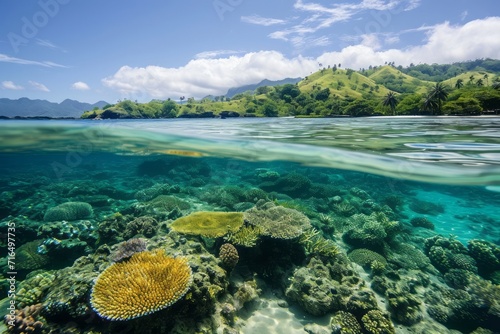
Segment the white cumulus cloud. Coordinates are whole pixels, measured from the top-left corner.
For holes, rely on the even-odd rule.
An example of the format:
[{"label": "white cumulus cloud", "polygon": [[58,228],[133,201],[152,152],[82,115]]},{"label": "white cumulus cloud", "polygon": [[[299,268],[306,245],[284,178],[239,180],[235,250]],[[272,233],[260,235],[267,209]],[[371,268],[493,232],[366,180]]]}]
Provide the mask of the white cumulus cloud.
[{"label": "white cumulus cloud", "polygon": [[72,84],[72,88],[76,90],[82,90],[80,91],[90,90],[90,88],[86,83],[79,81]]},{"label": "white cumulus cloud", "polygon": [[19,85],[17,85],[12,81],[3,81],[2,83],[2,87],[3,89],[14,90],[22,90],[25,88]]},{"label": "white cumulus cloud", "polygon": [[45,92],[50,92],[50,90],[44,85],[40,83],[33,81],[29,81],[29,84],[37,90]]},{"label": "white cumulus cloud", "polygon": [[404,49],[382,49],[376,36],[365,35],[361,43],[352,45],[337,51],[324,53],[315,58],[308,58],[301,56],[287,57],[276,51],[264,51],[248,53],[240,56],[235,55],[221,58],[204,58],[191,60],[184,66],[176,68],[169,68],[157,66],[137,67],[123,66],[114,74],[101,80],[104,85],[125,94],[135,96],[148,96],[152,98],[176,98],[180,96],[192,96],[198,98],[208,95],[223,95],[230,88],[259,82],[264,79],[277,80],[289,77],[304,77],[317,70],[319,62],[325,66],[341,63],[343,68],[351,68],[356,70],[373,65],[380,65],[386,62],[393,62],[397,65],[407,66],[411,63],[447,63],[486,58],[500,59],[500,41],[497,37],[500,30],[500,17],[493,17],[471,21],[463,25],[452,25],[447,22],[431,27],[426,27],[426,39],[422,44]]}]

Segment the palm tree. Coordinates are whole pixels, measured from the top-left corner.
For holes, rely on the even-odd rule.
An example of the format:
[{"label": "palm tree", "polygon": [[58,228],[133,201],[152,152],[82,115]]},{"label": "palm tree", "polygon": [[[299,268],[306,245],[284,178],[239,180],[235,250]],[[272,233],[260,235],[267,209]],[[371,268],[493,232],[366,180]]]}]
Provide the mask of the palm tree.
[{"label": "palm tree", "polygon": [[483,79],[487,80],[486,81],[486,85],[488,86],[488,81],[489,75],[488,74],[484,74]]},{"label": "palm tree", "polygon": [[462,88],[464,84],[463,83],[463,79],[459,78],[456,83],[455,86],[456,89],[458,89]]},{"label": "palm tree", "polygon": [[479,88],[480,87],[484,86],[483,80],[482,79],[478,79],[476,82],[476,84]]},{"label": "palm tree", "polygon": [[394,92],[389,92],[385,97],[383,103],[384,106],[389,106],[391,110],[393,115],[395,115],[395,109],[398,102],[396,96]]},{"label": "palm tree", "polygon": [[437,108],[438,110],[438,104],[437,102],[429,92],[423,103],[423,110],[426,111],[431,111],[432,114],[434,114],[434,112]]},{"label": "palm tree", "polygon": [[441,112],[441,108],[442,102],[446,100],[448,96],[448,93],[446,88],[441,82],[437,82],[435,86],[432,89],[429,95],[429,98],[434,99],[437,103],[438,109],[437,109],[439,113]]},{"label": "palm tree", "polygon": [[474,83],[474,79],[475,79],[474,75],[472,75],[469,77],[469,81],[468,84],[472,85]]}]

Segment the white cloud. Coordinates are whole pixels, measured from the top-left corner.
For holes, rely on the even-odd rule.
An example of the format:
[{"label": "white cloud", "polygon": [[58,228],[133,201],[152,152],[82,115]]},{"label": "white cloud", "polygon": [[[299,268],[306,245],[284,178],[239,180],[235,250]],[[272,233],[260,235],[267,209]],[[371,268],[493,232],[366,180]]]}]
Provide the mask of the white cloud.
[{"label": "white cloud", "polygon": [[427,38],[422,44],[405,49],[381,49],[377,36],[365,35],[361,43],[346,47],[339,51],[325,53],[316,58],[307,58],[300,56],[288,58],[276,51],[264,51],[249,53],[245,55],[211,59],[194,59],[183,67],[169,68],[156,66],[136,67],[123,66],[113,75],[103,79],[103,84],[124,94],[157,98],[176,98],[184,95],[199,98],[210,94],[215,95],[225,94],[229,88],[255,83],[264,79],[277,80],[289,77],[303,77],[318,69],[318,62],[325,66],[341,63],[342,67],[355,69],[366,68],[371,65],[380,65],[386,62],[394,62],[398,65],[406,66],[412,63],[447,63],[484,58],[500,59],[500,41],[497,37],[500,26],[500,17],[493,17],[472,21],[460,26],[453,26],[446,22],[432,27],[425,27]]},{"label": "white cloud", "polygon": [[39,90],[45,92],[50,92],[50,90],[44,85],[40,83],[33,81],[29,81],[29,84],[33,86],[36,90]]},{"label": "white cloud", "polygon": [[16,90],[22,90],[25,88],[19,85],[16,85],[14,82],[10,81],[3,81],[2,83],[2,87],[3,89]]},{"label": "white cloud", "polygon": [[206,51],[196,54],[195,57],[196,59],[213,58],[220,57],[226,55],[231,55],[243,53],[241,51],[229,50],[213,50],[211,51]]},{"label": "white cloud", "polygon": [[84,91],[86,90],[90,90],[90,88],[86,83],[79,81],[72,84],[72,89]]},{"label": "white cloud", "polygon": [[250,16],[242,16],[241,19],[242,22],[258,25],[267,26],[275,25],[284,24],[287,22],[286,20],[270,18],[266,18],[256,15],[252,15]]},{"label": "white cloud", "polygon": [[36,61],[19,58],[9,56],[4,54],[0,54],[0,62],[4,62],[13,63],[24,65],[34,65],[46,67],[58,67],[67,68],[67,66],[62,65],[49,61]]}]

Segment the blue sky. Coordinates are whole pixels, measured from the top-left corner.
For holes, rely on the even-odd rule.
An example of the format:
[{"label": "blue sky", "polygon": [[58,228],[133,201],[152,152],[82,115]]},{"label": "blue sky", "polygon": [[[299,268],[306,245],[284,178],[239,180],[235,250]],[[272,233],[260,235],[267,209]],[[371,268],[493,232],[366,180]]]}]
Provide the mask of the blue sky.
[{"label": "blue sky", "polygon": [[111,103],[127,98],[144,102],[153,99],[176,99],[180,96],[200,98],[209,94],[222,95],[230,88],[258,82],[264,79],[278,80],[287,77],[303,77],[319,68],[318,64],[327,65],[340,64],[356,70],[388,61],[405,66],[411,63],[447,63],[487,57],[500,59],[500,7],[497,0],[347,0],[341,1],[287,0],[266,1],[260,0],[169,0],[105,0],[1,0],[0,5],[0,97],[13,98],[26,97],[57,102],[69,98],[92,103],[102,99]]}]

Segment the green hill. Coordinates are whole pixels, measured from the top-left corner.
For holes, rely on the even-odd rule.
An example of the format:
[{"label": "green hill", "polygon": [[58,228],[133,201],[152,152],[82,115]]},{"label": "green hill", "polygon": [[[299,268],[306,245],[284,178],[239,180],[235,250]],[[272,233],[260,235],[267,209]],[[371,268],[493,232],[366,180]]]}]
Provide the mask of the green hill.
[{"label": "green hill", "polygon": [[[224,96],[197,100],[190,98],[180,104],[170,100],[162,101],[156,100],[146,103],[138,103],[127,100],[122,101],[114,105],[108,105],[101,109],[96,108],[83,114],[81,118],[139,118],[206,117],[271,116],[316,116],[349,115],[354,116],[392,114],[440,114],[444,112],[451,114],[476,114],[485,111],[500,110],[500,81],[499,72],[489,71],[480,66],[495,68],[500,62],[491,59],[455,65],[419,65],[404,69],[393,65],[371,67],[367,70],[355,71],[351,69],[324,68],[306,77],[299,82],[275,86],[263,86],[255,89],[255,93],[247,92],[237,94],[231,98]],[[447,91],[447,96],[437,101],[436,96],[431,93],[438,81],[420,79],[407,73],[413,73],[420,77],[437,78],[448,77],[438,85]],[[386,98],[392,98],[397,108],[392,109]],[[464,86],[459,89],[455,86],[459,80]],[[475,70],[468,70],[473,64],[477,65]],[[452,72],[458,75],[452,76]]]},{"label": "green hill", "polygon": [[384,85],[386,88],[398,93],[425,93],[428,89],[434,85],[434,83],[429,81],[424,81],[406,74],[391,66],[383,66],[376,69],[374,73],[370,74],[369,77],[371,79],[375,82],[380,85]]},{"label": "green hill", "polygon": [[343,98],[347,97],[360,98],[364,96],[381,97],[388,93],[389,89],[369,78],[355,71],[348,69],[324,69],[310,75],[303,80],[299,82],[298,86],[302,92],[310,93],[320,89],[328,88],[331,94]]}]

